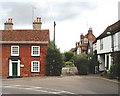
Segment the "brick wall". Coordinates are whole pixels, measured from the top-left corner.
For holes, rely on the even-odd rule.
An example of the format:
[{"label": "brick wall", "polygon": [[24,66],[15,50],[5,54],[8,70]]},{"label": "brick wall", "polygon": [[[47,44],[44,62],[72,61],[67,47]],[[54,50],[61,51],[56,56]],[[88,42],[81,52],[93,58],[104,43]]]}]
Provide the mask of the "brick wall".
[{"label": "brick wall", "polygon": [[[33,45],[18,45],[20,46],[19,49],[20,47],[19,51],[20,49],[19,57],[22,59],[20,60],[21,62],[19,63],[24,65],[24,67],[20,67],[20,76],[38,76],[45,75],[45,69],[46,59],[47,49],[47,45],[40,45],[40,57],[32,57],[31,54],[31,46]],[[11,45],[3,45],[2,48],[2,73],[3,77],[8,77],[9,71],[9,63],[8,59],[10,56]],[[40,72],[36,73],[31,73],[31,61],[32,61],[35,60],[40,61]]]}]

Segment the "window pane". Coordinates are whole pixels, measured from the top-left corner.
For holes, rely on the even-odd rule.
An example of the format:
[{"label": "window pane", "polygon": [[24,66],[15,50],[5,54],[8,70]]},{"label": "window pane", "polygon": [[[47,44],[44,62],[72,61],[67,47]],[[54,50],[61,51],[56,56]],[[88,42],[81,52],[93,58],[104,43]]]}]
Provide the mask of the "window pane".
[{"label": "window pane", "polygon": [[12,46],[11,49],[12,47],[11,52],[13,54],[10,54],[15,56],[16,54],[18,57],[19,53],[19,46]]},{"label": "window pane", "polygon": [[40,64],[39,66],[39,61],[33,61],[32,64],[32,72],[39,72],[39,68]]},{"label": "window pane", "polygon": [[35,56],[39,56],[40,52],[39,54],[40,51],[39,46],[33,46],[32,49],[32,55]]}]

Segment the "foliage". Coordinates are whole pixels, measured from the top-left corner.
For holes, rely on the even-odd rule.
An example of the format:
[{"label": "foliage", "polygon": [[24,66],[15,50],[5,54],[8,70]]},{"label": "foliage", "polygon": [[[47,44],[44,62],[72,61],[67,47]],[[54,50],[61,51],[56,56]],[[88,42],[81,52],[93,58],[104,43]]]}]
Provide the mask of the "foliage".
[{"label": "foliage", "polygon": [[118,76],[118,65],[116,64],[111,64],[110,71],[111,75],[112,73],[114,77],[117,76]]},{"label": "foliage", "polygon": [[78,70],[78,74],[83,75],[89,74],[88,73],[88,59],[86,55],[85,54],[81,54],[81,55],[74,56],[73,59],[74,63]]},{"label": "foliage", "polygon": [[46,60],[47,61],[46,66],[46,75],[49,76],[60,76],[61,74],[61,72],[63,64],[63,59],[61,54],[59,50],[55,48],[56,49],[52,48],[49,47],[47,51]]},{"label": "foliage", "polygon": [[[95,66],[99,66],[99,62],[98,62],[96,54],[89,56],[89,59],[90,57],[88,64],[89,69],[89,73],[90,73],[94,74],[96,70],[95,71]],[[97,71],[98,71],[98,70],[97,69]]]},{"label": "foliage", "polygon": [[[50,41],[49,47],[52,49],[54,49],[54,41]],[[55,45],[55,47],[56,47],[56,46]]]},{"label": "foliage", "polygon": [[74,67],[74,66],[73,62],[67,61],[66,63],[65,61],[65,66]]},{"label": "foliage", "polygon": [[120,80],[120,51],[116,53],[115,58],[115,62],[117,69],[116,67],[116,72],[114,72],[118,74],[117,75],[119,78]]},{"label": "foliage", "polygon": [[65,61],[70,61],[71,59],[74,55],[72,52],[66,52],[64,53],[65,59]]},{"label": "foliage", "polygon": [[108,74],[110,78],[114,78],[118,77],[120,80],[120,52],[118,52],[114,54],[115,59],[113,60],[115,60],[115,64],[111,64],[110,68],[109,72],[110,71]]}]

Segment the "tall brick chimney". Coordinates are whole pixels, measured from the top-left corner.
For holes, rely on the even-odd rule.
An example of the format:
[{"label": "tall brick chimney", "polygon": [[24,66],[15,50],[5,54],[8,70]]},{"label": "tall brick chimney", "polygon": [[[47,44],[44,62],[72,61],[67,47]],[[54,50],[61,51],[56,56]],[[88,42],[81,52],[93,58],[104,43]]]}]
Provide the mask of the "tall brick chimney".
[{"label": "tall brick chimney", "polygon": [[41,24],[42,26],[41,17],[37,17],[37,20],[34,20],[33,25],[33,30],[41,30]]},{"label": "tall brick chimney", "polygon": [[92,27],[90,27],[88,31],[88,34],[92,34]]},{"label": "tall brick chimney", "polygon": [[4,30],[12,30],[13,29],[13,25],[12,18],[8,18],[8,22],[7,20],[4,24]]}]

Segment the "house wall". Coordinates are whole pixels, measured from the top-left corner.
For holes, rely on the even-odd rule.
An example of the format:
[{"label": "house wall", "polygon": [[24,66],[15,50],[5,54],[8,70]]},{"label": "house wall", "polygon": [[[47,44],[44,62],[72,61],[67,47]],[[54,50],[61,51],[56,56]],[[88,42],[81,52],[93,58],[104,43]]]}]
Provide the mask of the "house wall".
[{"label": "house wall", "polygon": [[[112,46],[111,40],[112,42],[111,37],[112,36],[108,36],[104,38],[103,39],[103,50],[100,50],[100,39],[98,40],[97,41],[96,45],[98,54],[105,53],[112,52],[112,48],[111,44]],[[113,35],[114,41],[114,51],[116,51],[120,50],[120,37],[119,39],[120,35],[120,32],[117,33]]]},{"label": "house wall", "polygon": [[[45,75],[45,71],[46,67],[45,69],[46,60],[47,48],[49,46],[45,45],[39,45],[40,47],[40,57],[32,57],[31,54],[31,46],[34,46],[32,45],[19,45],[20,50],[19,57],[21,58],[20,63],[22,65],[24,65],[24,67],[20,67],[20,76],[36,76]],[[8,77],[9,71],[9,60],[8,60],[10,56],[11,52],[11,45],[3,45],[2,48],[2,74],[4,77]],[[35,60],[40,61],[40,72],[36,73],[31,73],[31,61],[32,61]]]},{"label": "house wall", "polygon": [[96,46],[97,50],[97,54],[106,53],[111,52],[111,36],[110,36],[103,38],[103,48],[104,49],[100,50],[100,40],[101,39],[97,40]]},{"label": "house wall", "polygon": [[[109,67],[108,70],[109,70],[112,63],[111,53],[112,51],[112,41],[111,43],[112,39],[111,41],[112,37],[110,36],[106,36],[108,37],[102,38],[103,40],[103,48],[104,49],[100,50],[100,40],[101,39],[97,40],[96,44],[96,48],[98,56],[98,59],[101,64],[100,65],[100,71],[105,70],[106,65],[107,67],[107,61],[109,63]],[[120,37],[119,39],[120,35],[120,32],[117,33],[113,35],[114,43],[114,51],[120,51]],[[108,55],[108,60],[107,58]]]},{"label": "house wall", "polygon": [[120,32],[118,32],[118,51],[120,51]]},{"label": "house wall", "polygon": [[102,55],[98,55],[99,67],[99,71],[104,71],[105,69],[105,55],[104,54]]}]

